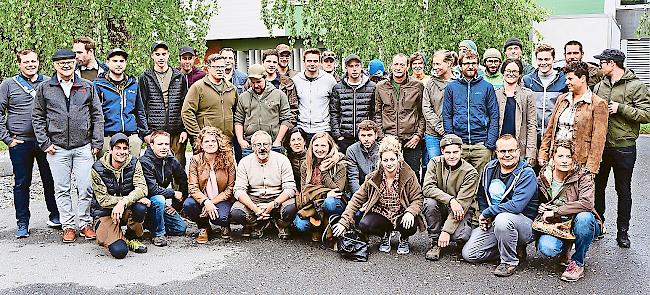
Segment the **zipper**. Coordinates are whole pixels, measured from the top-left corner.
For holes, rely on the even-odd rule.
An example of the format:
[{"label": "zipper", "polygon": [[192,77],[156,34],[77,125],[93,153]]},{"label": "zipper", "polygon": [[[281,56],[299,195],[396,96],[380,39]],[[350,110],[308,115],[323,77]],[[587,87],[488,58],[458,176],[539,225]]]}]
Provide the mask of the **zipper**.
[{"label": "zipper", "polygon": [[356,132],[356,94],[356,88],[353,88],[353,97],[352,95],[353,103],[353,120],[352,125],[353,133],[353,137],[355,140],[357,135]]},{"label": "zipper", "polygon": [[165,174],[164,172],[165,168],[164,170],[165,164],[165,159],[163,159],[162,162],[161,171],[162,179],[161,183],[164,183],[165,181]]},{"label": "zipper", "polygon": [[467,124],[468,138],[468,142],[470,145],[472,144],[471,135],[470,114],[470,99],[471,89],[471,85],[470,81],[467,81]]}]

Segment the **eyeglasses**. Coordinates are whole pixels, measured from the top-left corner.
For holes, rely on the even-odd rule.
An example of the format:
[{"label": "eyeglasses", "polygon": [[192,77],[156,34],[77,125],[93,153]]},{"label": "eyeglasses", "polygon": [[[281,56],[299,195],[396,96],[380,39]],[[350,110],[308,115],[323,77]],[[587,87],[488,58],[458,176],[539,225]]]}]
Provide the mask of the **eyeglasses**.
[{"label": "eyeglasses", "polygon": [[494,60],[487,60],[485,61],[487,65],[488,64],[497,64],[501,63],[501,61],[496,59]]},{"label": "eyeglasses", "polygon": [[269,143],[257,143],[253,144],[253,147],[259,148],[262,147],[268,148],[272,145]]},{"label": "eyeglasses", "polygon": [[74,65],[75,61],[57,61],[56,64],[60,66],[66,66],[64,65],[70,66]]},{"label": "eyeglasses", "polygon": [[515,149],[501,150],[497,150],[497,153],[501,154],[499,155],[504,155],[508,154],[512,155],[520,149],[517,148]]},{"label": "eyeglasses", "polygon": [[464,62],[460,64],[463,66],[477,66],[478,64],[478,62]]},{"label": "eyeglasses", "polygon": [[506,74],[510,74],[514,75],[519,74],[519,70],[505,70],[504,73]]}]

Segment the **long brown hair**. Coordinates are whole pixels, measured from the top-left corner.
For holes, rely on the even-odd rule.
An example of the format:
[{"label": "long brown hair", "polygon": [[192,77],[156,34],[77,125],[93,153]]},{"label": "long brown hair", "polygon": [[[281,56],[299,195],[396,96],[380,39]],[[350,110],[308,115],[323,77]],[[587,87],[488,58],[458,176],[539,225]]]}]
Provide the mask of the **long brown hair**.
[{"label": "long brown hair", "polygon": [[196,139],[195,146],[197,153],[202,153],[204,152],[201,145],[203,139],[206,135],[210,135],[215,136],[218,142],[219,146],[216,154],[215,165],[216,169],[229,169],[230,166],[234,164],[234,156],[232,148],[230,144],[229,138],[224,135],[222,131],[218,128],[210,126],[205,126],[199,133]]},{"label": "long brown hair", "polygon": [[328,133],[324,132],[319,132],[314,135],[311,140],[308,149],[307,149],[305,161],[307,177],[306,178],[306,183],[310,183],[314,167],[316,163],[317,158],[313,155],[313,144],[316,139],[325,138],[327,139],[329,147],[328,153],[325,158],[329,158],[337,154],[338,154],[338,147],[336,143],[332,137]]}]

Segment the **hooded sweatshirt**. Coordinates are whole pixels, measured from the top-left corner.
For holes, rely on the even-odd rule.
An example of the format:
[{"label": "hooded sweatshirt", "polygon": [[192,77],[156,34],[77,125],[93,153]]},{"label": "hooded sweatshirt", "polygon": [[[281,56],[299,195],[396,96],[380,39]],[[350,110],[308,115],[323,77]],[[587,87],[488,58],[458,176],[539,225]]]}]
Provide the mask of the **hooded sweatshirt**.
[{"label": "hooded sweatshirt", "polygon": [[329,110],[330,96],[333,88],[337,83],[333,76],[328,74],[324,70],[319,70],[318,75],[315,79],[311,80],[306,77],[304,71],[292,77],[298,96],[298,114],[297,125],[303,129],[306,133],[313,133],[330,131],[330,115]]}]

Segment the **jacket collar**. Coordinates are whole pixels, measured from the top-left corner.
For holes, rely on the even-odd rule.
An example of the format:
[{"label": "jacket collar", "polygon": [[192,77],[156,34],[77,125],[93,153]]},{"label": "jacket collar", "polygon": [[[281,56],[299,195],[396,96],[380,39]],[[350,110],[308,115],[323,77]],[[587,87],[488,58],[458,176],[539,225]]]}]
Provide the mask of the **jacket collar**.
[{"label": "jacket collar", "polygon": [[[234,91],[235,87],[232,83],[224,79],[223,81],[224,85],[223,92],[224,93],[231,91]],[[215,84],[210,80],[208,75],[206,75],[200,80],[206,85],[210,87],[216,91],[216,84]]]},{"label": "jacket collar", "polygon": [[[586,93],[583,94],[580,98],[575,104],[582,102],[589,104],[593,103],[592,102],[593,93],[592,91],[588,89]],[[566,98],[564,99],[568,101],[570,105],[573,105],[573,93],[569,91],[565,97]]]},{"label": "jacket collar", "polygon": [[[55,72],[50,80],[50,85],[53,86],[60,86],[60,81],[59,81],[57,73]],[[71,87],[82,87],[81,78],[75,73],[73,77],[73,86]]]},{"label": "jacket collar", "polygon": [[[365,86],[370,80],[368,76],[362,73],[361,75],[361,79],[362,79],[360,84],[356,86],[357,88],[357,89]],[[353,86],[349,84],[347,74],[345,77],[341,79],[341,83],[351,88],[353,87]]]},{"label": "jacket collar", "polygon": [[[415,176],[414,172],[410,169],[408,165],[404,160],[400,160],[399,165],[400,163],[399,173],[400,175],[398,181],[398,188],[401,190],[404,186],[404,185],[410,178]],[[370,183],[378,188],[380,187],[382,181],[384,176],[383,171],[383,166],[380,164],[378,164],[373,176],[369,179]]]}]

